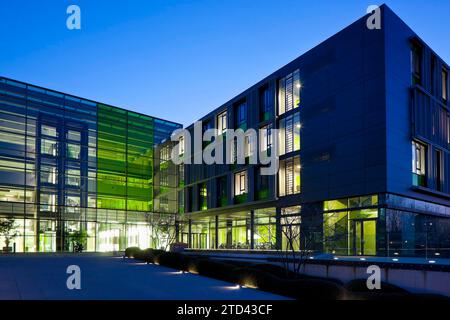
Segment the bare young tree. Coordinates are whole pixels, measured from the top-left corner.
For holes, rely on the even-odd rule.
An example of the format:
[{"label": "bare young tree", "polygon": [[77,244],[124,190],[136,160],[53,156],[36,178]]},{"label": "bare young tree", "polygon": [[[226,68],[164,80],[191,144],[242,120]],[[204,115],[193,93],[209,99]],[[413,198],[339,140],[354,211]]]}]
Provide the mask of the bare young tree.
[{"label": "bare young tree", "polygon": [[288,270],[292,270],[295,276],[305,271],[306,262],[311,258],[313,254],[319,250],[323,252],[324,250],[331,251],[333,254],[342,250],[341,243],[348,241],[348,231],[337,221],[330,220],[329,216],[323,216],[323,219],[317,219],[315,215],[309,215],[303,216],[286,216],[281,219],[282,225],[281,229],[283,238],[283,243],[280,249],[284,267]]},{"label": "bare young tree", "polygon": [[176,214],[155,213],[149,218],[149,222],[152,228],[152,237],[151,242],[153,247],[167,251],[172,244],[176,242]]}]

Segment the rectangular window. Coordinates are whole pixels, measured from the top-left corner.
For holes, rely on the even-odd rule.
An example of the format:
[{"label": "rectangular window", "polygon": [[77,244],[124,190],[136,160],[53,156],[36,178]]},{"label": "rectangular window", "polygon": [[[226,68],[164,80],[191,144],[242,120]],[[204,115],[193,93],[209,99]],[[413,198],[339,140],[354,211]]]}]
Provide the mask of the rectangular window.
[{"label": "rectangular window", "polygon": [[242,195],[247,193],[247,173],[246,171],[242,171],[235,174],[235,196],[237,196]]},{"label": "rectangular window", "polygon": [[80,170],[78,169],[67,169],[66,172],[66,185],[69,186],[76,187],[80,187]]},{"label": "rectangular window", "polygon": [[182,135],[179,139],[179,154],[182,155],[184,154],[185,150],[185,141],[183,136]]},{"label": "rectangular window", "polygon": [[80,158],[81,150],[81,146],[78,144],[67,143],[67,152],[66,154],[68,159],[74,159],[79,160]]},{"label": "rectangular window", "polygon": [[411,65],[412,79],[412,83],[413,85],[417,84],[421,84],[421,80],[422,56],[422,48],[417,44],[413,44],[413,46],[411,52]]},{"label": "rectangular window", "polygon": [[222,177],[218,178],[217,183],[218,206],[221,207],[225,206],[228,204],[227,193],[227,180],[225,175],[224,177]]},{"label": "rectangular window", "polygon": [[261,152],[264,152],[270,150],[272,146],[272,124],[269,124],[269,125],[262,127],[260,131],[260,146]]},{"label": "rectangular window", "polygon": [[227,129],[227,113],[228,112],[224,111],[217,116],[217,125],[218,135],[221,135],[225,133]]},{"label": "rectangular window", "polygon": [[41,128],[41,134],[50,137],[57,138],[58,136],[57,129],[55,127],[47,125],[42,125]]},{"label": "rectangular window", "polygon": [[426,185],[426,146],[418,142],[414,141],[412,143],[412,165],[413,181],[413,185],[417,186],[421,186],[425,187]]},{"label": "rectangular window", "polygon": [[81,140],[81,132],[72,130],[68,130],[67,132],[66,139],[72,141],[76,142],[80,142]]},{"label": "rectangular window", "polygon": [[266,87],[261,88],[259,92],[260,117],[260,121],[265,121],[271,119],[272,117],[273,104],[272,93],[268,86],[264,86]]},{"label": "rectangular window", "polygon": [[244,141],[244,154],[245,158],[250,157],[253,153],[252,147],[253,149],[252,143],[249,136],[245,136]]},{"label": "rectangular window", "polygon": [[285,118],[280,120],[279,139],[279,149],[280,155],[300,150],[300,131],[301,127],[300,120],[300,113],[298,112]]},{"label": "rectangular window", "polygon": [[202,183],[200,186],[199,191],[199,198],[200,210],[206,210],[208,209],[207,202],[208,193],[207,191],[207,187],[206,183]]},{"label": "rectangular window", "polygon": [[278,115],[281,115],[287,112],[300,106],[301,99],[300,98],[300,93],[301,87],[299,70],[295,71],[279,81],[278,104],[279,104],[278,111]]},{"label": "rectangular window", "polygon": [[449,100],[448,99],[448,72],[445,70],[443,70],[442,73],[442,99],[445,101]]},{"label": "rectangular window", "polygon": [[58,180],[57,179],[58,175],[57,174],[57,167],[55,166],[45,165],[41,165],[40,180],[41,184],[49,184],[53,185],[57,184]]},{"label": "rectangular window", "polygon": [[442,179],[442,155],[441,151],[437,150],[435,152],[435,160],[436,166],[435,164],[436,172],[436,190],[438,191],[442,191],[443,180]]},{"label": "rectangular window", "polygon": [[80,202],[80,196],[71,195],[65,197],[66,212],[71,213],[78,213],[80,210],[81,203]]},{"label": "rectangular window", "polygon": [[256,183],[257,183],[257,199],[260,200],[267,199],[269,196],[269,176],[267,175],[262,175],[261,172],[261,168],[259,168],[258,171]]},{"label": "rectangular window", "polygon": [[236,111],[236,117],[235,115],[236,120],[236,124],[235,129],[237,129],[246,123],[247,117],[247,104],[245,101],[238,104],[237,105],[235,109]]},{"label": "rectangular window", "polygon": [[41,154],[46,155],[52,156],[56,157],[58,154],[57,149],[58,151],[58,144],[56,140],[45,139],[41,139]]},{"label": "rectangular window", "polygon": [[57,204],[57,196],[56,194],[42,193],[40,195],[40,209],[41,211],[50,212],[56,212]]},{"label": "rectangular window", "polygon": [[301,168],[300,161],[300,156],[289,158],[285,160],[280,161],[280,169],[278,174],[279,180],[278,178],[279,184],[279,197],[290,195],[297,194],[301,192],[301,187],[300,172]]}]

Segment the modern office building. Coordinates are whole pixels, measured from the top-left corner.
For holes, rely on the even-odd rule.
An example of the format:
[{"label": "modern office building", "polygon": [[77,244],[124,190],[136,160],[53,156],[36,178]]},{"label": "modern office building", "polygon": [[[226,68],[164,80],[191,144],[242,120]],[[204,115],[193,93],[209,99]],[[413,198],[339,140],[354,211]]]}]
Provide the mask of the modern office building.
[{"label": "modern office building", "polygon": [[[228,128],[256,129],[260,131],[258,144],[261,151],[271,150],[274,139],[278,139],[280,168],[276,176],[261,175],[261,166],[244,164],[202,165],[185,165],[185,188],[182,206],[186,223],[180,229],[180,239],[192,248],[207,249],[279,250],[293,246],[335,254],[352,255],[450,255],[450,179],[449,66],[386,6],[381,6],[381,29],[367,28],[367,15],[201,118],[203,131],[212,128],[225,135]],[[301,30],[294,34],[293,41],[301,41]],[[255,149],[252,145],[245,147],[247,157]],[[273,129],[279,129],[278,136],[272,134]],[[194,135],[194,125],[187,128]],[[300,241],[292,240],[296,232]]]},{"label": "modern office building", "polygon": [[[15,217],[19,234],[15,241],[17,251],[48,251],[71,250],[70,235],[79,230],[87,231],[87,251],[118,251],[128,246],[162,246],[166,241],[155,230],[154,217],[170,214],[178,241],[187,243],[191,249],[228,250],[281,250],[290,248],[345,255],[417,256],[428,255],[450,256],[450,139],[449,66],[386,6],[381,6],[381,30],[367,27],[367,15],[201,118],[203,132],[214,127],[223,138],[233,129],[258,129],[257,141],[245,139],[245,162],[241,164],[187,164],[176,166],[171,161],[172,142],[165,140],[181,125],[7,79],[0,78],[0,217]],[[273,155],[277,150],[279,155],[279,171],[274,175],[262,175],[263,165],[248,162],[255,152]],[[292,41],[303,41],[299,30]],[[194,137],[194,126],[187,127]],[[190,154],[195,155],[194,143]],[[237,151],[230,153],[235,160]],[[189,146],[181,144],[183,151]]]},{"label": "modern office building", "polygon": [[177,128],[181,125],[92,101],[0,77],[0,218],[14,218],[16,236],[12,241],[16,252],[38,252],[71,251],[74,243],[71,239],[76,232],[84,231],[85,251],[113,251],[136,245],[143,247],[161,244],[153,237],[150,221],[155,213],[170,212],[169,200],[167,194],[177,194],[169,191],[171,187],[176,187],[175,183],[161,177],[169,176],[164,170],[169,167],[157,147]]}]

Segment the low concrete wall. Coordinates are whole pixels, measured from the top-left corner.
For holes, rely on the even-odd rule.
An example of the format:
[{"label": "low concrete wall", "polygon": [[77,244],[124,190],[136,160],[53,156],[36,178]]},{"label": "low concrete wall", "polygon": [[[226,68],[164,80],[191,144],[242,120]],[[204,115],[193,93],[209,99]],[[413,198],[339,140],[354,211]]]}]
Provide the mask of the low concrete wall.
[{"label": "low concrete wall", "polygon": [[[443,271],[419,270],[392,268],[386,266],[380,267],[382,281],[404,288],[411,292],[420,293],[428,293],[445,295],[450,297],[450,273]],[[304,269],[304,273],[308,275],[338,279],[346,283],[355,279],[366,279],[370,276],[367,272],[367,267],[357,266],[333,265],[328,265],[308,263]]]}]

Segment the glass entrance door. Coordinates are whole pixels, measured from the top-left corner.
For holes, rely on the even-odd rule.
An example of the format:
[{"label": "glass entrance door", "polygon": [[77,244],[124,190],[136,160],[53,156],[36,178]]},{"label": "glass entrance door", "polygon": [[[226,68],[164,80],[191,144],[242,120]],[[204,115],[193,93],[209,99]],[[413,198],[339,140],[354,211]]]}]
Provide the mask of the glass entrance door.
[{"label": "glass entrance door", "polygon": [[352,248],[352,254],[360,256],[367,255],[376,255],[376,220],[351,220]]},{"label": "glass entrance door", "polygon": [[192,242],[191,247],[195,249],[206,249],[207,247],[207,234],[205,233],[193,233],[192,236]]}]

